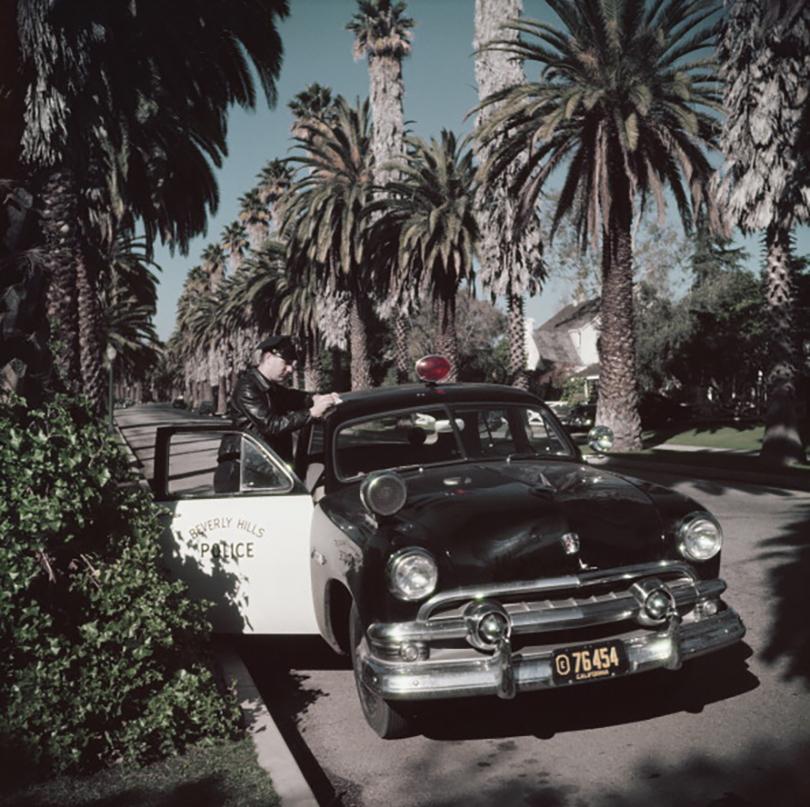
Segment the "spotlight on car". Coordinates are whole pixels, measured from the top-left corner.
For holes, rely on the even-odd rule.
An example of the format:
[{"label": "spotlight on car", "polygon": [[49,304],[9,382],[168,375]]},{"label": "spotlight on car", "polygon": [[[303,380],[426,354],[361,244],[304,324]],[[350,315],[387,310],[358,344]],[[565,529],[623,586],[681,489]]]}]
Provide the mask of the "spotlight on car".
[{"label": "spotlight on car", "polygon": [[612,430],[605,426],[596,426],[589,431],[588,436],[588,445],[597,453],[604,453],[610,451],[614,444],[614,434]]},{"label": "spotlight on car", "polygon": [[666,585],[660,580],[656,578],[649,578],[637,582],[631,587],[631,591],[639,606],[637,617],[638,622],[645,627],[660,625],[677,612],[676,604],[674,597]]},{"label": "spotlight on car", "polygon": [[474,647],[481,650],[493,650],[504,638],[508,638],[511,633],[511,619],[503,606],[496,602],[483,600],[470,603],[465,610],[464,616],[467,627],[467,640]]},{"label": "spotlight on car", "polygon": [[680,523],[677,529],[678,549],[681,554],[690,561],[707,561],[717,555],[722,546],[723,537],[721,528],[715,519],[707,512],[696,512],[688,515]]},{"label": "spotlight on car", "polygon": [[407,499],[407,486],[404,480],[397,473],[390,471],[369,474],[360,487],[360,495],[363,505],[371,512],[380,516],[390,516],[396,514],[404,505]]},{"label": "spotlight on car", "polygon": [[407,601],[418,601],[426,598],[435,590],[438,580],[438,570],[435,560],[429,552],[416,546],[397,551],[389,559],[387,566],[387,577],[389,591],[399,599]]}]

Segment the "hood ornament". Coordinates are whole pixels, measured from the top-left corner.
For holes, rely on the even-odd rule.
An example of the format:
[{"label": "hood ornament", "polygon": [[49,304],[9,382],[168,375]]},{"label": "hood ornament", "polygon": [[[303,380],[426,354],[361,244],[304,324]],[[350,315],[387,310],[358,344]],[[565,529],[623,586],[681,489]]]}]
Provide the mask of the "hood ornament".
[{"label": "hood ornament", "polygon": [[560,539],[565,554],[570,556],[578,554],[580,550],[580,540],[578,535],[573,532],[569,532],[562,535]]}]

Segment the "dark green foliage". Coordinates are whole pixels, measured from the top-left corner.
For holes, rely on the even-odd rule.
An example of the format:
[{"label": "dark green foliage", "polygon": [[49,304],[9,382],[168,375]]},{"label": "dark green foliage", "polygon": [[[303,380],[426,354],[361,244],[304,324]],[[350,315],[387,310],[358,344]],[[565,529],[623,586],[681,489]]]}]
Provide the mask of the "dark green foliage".
[{"label": "dark green foliage", "polygon": [[201,604],[188,601],[182,584],[169,581],[159,569],[159,514],[147,492],[135,483],[114,440],[81,407],[60,395],[40,410],[30,410],[18,399],[0,404],[0,644],[0,752],[7,762],[12,753],[51,771],[86,770],[121,760],[144,762],[180,752],[190,743],[238,734],[238,706],[218,692],[208,662],[200,649],[209,632]]}]

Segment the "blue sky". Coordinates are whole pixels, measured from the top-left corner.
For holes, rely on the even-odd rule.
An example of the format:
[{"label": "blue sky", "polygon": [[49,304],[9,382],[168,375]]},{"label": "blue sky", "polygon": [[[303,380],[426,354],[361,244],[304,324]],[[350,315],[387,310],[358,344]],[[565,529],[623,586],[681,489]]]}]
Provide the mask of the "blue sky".
[{"label": "blue sky", "polygon": [[[188,256],[172,255],[166,247],[157,246],[155,258],[162,269],[155,326],[161,339],[168,339],[173,327],[177,300],[187,271],[198,262],[200,253],[209,242],[218,241],[223,228],[238,217],[238,198],[255,185],[258,172],[268,160],[289,156],[291,115],[286,104],[307,85],[315,81],[350,99],[368,96],[368,75],[366,61],[355,62],[352,57],[353,35],[344,28],[356,9],[356,0],[290,0],[290,15],[279,26],[284,49],[283,67],[277,84],[278,104],[269,111],[262,96],[256,112],[233,108],[229,117],[228,155],[217,175],[221,200],[217,213],[210,218],[207,234],[192,241]],[[414,133],[422,137],[437,136],[443,127],[462,134],[470,131],[473,122],[464,118],[477,102],[473,60],[474,0],[407,0],[408,15],[415,19],[412,54],[404,61],[405,117]],[[538,296],[528,299],[526,314],[539,324],[557,311],[567,287],[551,278]],[[524,0],[524,16],[551,21],[553,15],[543,0]],[[809,228],[804,227],[799,234],[798,251],[804,253],[810,252]],[[758,239],[748,238],[744,242],[754,262],[759,253]]]}]

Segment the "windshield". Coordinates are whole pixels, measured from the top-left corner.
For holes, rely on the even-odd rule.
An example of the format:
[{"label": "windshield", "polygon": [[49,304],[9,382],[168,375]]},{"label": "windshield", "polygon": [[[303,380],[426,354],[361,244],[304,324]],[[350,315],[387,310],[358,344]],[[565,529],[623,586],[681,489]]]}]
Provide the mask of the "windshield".
[{"label": "windshield", "polygon": [[554,418],[544,408],[521,405],[495,404],[465,404],[456,406],[415,409],[375,416],[348,423],[337,431],[334,446],[335,470],[338,478],[344,480],[373,471],[391,468],[416,467],[472,459],[495,459],[527,457],[574,457]]}]

